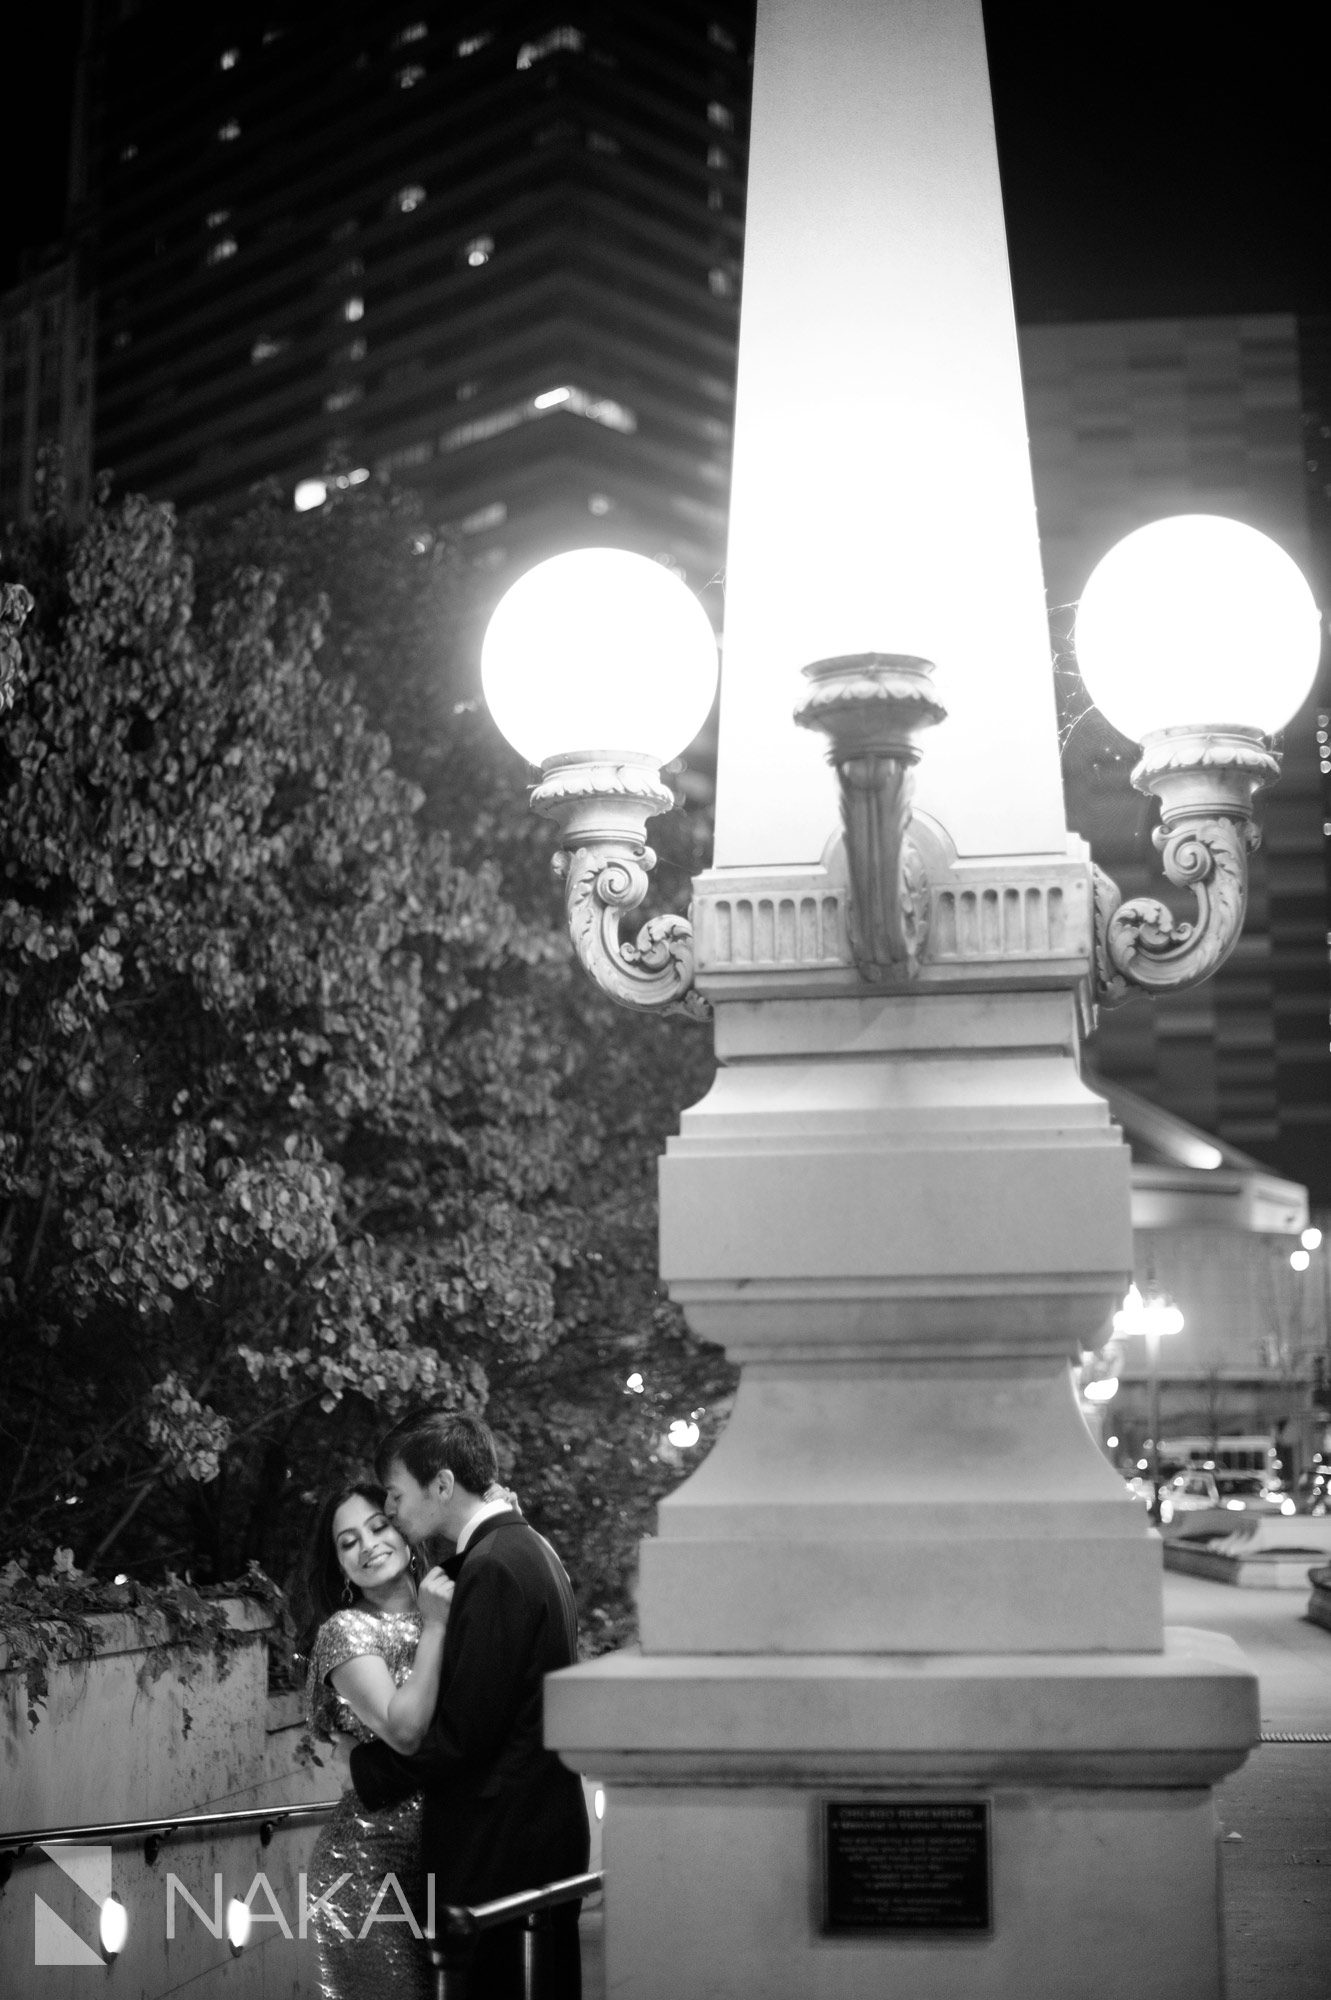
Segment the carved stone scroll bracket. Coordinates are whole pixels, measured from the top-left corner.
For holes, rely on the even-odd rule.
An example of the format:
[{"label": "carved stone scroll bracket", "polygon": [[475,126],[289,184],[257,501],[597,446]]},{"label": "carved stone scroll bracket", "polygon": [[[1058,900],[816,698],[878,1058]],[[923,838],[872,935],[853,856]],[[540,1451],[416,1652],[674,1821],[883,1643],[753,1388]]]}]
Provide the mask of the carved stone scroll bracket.
[{"label": "carved stone scroll bracket", "polygon": [[828,757],[837,771],[851,888],[850,941],[860,975],[873,984],[915,974],[924,947],[928,908],[925,866],[909,835],[914,767],[919,760],[918,732],[941,721],[947,713],[932,689],[932,663],[915,656],[870,653],[819,660],[802,669],[812,688],[794,712],[797,724],[822,731],[829,739]]},{"label": "carved stone scroll bracket", "polygon": [[564,879],[567,923],[576,954],[593,981],[617,1004],[638,1010],[683,1014],[700,1021],[710,1017],[709,1004],[694,989],[693,928],[686,918],[666,914],[650,919],[632,940],[621,935],[621,920],[644,901],[656,856],[644,837],[648,818],[669,810],[675,801],[650,760],[614,752],[588,752],[549,760],[531,796],[531,807],[558,823],[562,845],[554,860],[555,873]]},{"label": "carved stone scroll bracket", "polygon": [[1259,844],[1260,834],[1253,817],[1253,795],[1280,775],[1280,760],[1257,730],[1229,727],[1208,729],[1172,729],[1148,735],[1132,781],[1137,788],[1160,798],[1161,820],[1153,836],[1168,881],[1193,892],[1196,908],[1195,920],[1178,919],[1160,900],[1144,896],[1123,904],[1118,887],[1098,867],[1095,871],[1097,997],[1101,1005],[1116,1005],[1135,991],[1181,990],[1206,978],[1227,958],[1241,935],[1247,901],[1248,855]]}]

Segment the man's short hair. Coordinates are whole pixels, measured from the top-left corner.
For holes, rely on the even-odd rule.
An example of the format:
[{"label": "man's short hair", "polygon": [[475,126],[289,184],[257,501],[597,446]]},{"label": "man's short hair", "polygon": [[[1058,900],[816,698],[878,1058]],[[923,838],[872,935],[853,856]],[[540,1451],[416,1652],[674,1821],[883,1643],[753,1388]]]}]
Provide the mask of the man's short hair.
[{"label": "man's short hair", "polygon": [[451,1471],[458,1486],[479,1497],[499,1478],[496,1444],[489,1427],[477,1416],[445,1409],[429,1407],[408,1413],[383,1440],[376,1453],[375,1464],[379,1480],[386,1482],[393,1464],[400,1462],[420,1486],[426,1486],[444,1469]]}]

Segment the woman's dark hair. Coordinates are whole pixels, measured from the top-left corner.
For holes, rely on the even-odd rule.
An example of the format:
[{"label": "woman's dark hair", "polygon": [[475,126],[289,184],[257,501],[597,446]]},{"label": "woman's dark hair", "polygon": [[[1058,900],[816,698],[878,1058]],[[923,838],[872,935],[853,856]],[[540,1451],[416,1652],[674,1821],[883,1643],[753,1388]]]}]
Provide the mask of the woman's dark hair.
[{"label": "woman's dark hair", "polygon": [[350,1583],[353,1604],[361,1599],[359,1587],[351,1583],[339,1561],[333,1537],[333,1522],[340,1507],[353,1497],[362,1498],[377,1510],[384,1511],[386,1498],[384,1488],[368,1477],[348,1482],[329,1491],[319,1505],[303,1557],[301,1579],[307,1621],[299,1650],[307,1656],[320,1626],[337,1610],[346,1606],[345,1590]]}]

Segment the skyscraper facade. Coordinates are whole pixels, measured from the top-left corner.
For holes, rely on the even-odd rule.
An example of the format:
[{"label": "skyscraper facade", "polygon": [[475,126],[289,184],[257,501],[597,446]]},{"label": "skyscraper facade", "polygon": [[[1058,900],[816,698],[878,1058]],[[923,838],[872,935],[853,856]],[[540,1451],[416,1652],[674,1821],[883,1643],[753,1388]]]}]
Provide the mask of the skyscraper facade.
[{"label": "skyscraper facade", "polygon": [[103,0],[91,44],[87,139],[88,197],[80,219],[86,271],[100,299],[95,460],[124,486],[190,503],[238,501],[256,480],[276,478],[299,504],[316,504],[329,479],[353,483],[384,472],[412,486],[496,569],[576,541],[610,540],[667,558],[704,588],[722,565],[737,323],[752,6],[743,0],[598,0],[565,13],[521,0],[485,0],[465,8],[339,0],[220,5],[201,17],[166,0]]},{"label": "skyscraper facade", "polygon": [[63,254],[51,258],[0,297],[0,519],[29,519],[38,503],[40,467],[45,446],[60,448],[67,502],[78,513],[88,503],[91,481],[94,321],[94,298],[79,282],[76,259]]}]

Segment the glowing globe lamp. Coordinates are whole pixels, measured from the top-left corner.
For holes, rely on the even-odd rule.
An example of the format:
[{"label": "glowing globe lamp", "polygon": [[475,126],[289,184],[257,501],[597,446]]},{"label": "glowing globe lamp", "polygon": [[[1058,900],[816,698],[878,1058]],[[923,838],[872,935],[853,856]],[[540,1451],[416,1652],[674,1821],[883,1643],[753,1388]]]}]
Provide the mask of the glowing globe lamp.
[{"label": "glowing globe lamp", "polygon": [[593,547],[558,555],[536,565],[513,584],[494,611],[482,647],[482,684],[493,718],[506,739],[535,766],[572,753],[631,754],[660,767],[688,746],[707,718],[717,682],[717,645],[704,608],[685,584],[663,565],[625,550]]},{"label": "glowing globe lamp", "polygon": [[1320,654],[1320,614],[1300,569],[1273,539],[1235,520],[1200,513],[1157,520],[1124,537],[1099,563],[1085,586],[1075,623],[1075,648],[1082,679],[1093,702],[1116,727],[1138,742],[1166,728],[1214,726],[1276,732],[1294,714],[1311,686]]}]

